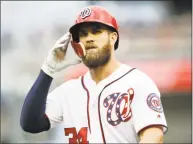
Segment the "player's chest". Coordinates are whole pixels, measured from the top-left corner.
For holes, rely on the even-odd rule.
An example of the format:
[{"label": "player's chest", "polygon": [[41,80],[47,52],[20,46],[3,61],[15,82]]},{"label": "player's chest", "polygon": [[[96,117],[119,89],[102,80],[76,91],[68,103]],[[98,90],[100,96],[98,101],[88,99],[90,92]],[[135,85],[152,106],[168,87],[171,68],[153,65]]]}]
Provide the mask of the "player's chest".
[{"label": "player's chest", "polygon": [[[82,118],[84,122],[85,117],[87,119],[90,112],[97,113],[100,111],[101,114],[105,114],[105,112],[108,118],[111,114],[115,117],[115,115],[119,117],[125,113],[129,107],[133,99],[134,94],[134,90],[131,85],[127,83],[124,81],[119,81],[121,82],[109,83],[101,85],[92,86],[86,86],[78,87],[74,90],[69,93],[68,96],[66,109],[68,109],[68,110],[73,119],[79,119],[79,122]],[[115,114],[111,113],[113,109],[117,113]]]},{"label": "player's chest", "polygon": [[102,140],[102,136],[105,130],[117,132],[120,130],[122,130],[126,122],[130,121],[132,116],[130,106],[132,102],[134,94],[134,90],[133,90],[132,86],[124,81],[120,81],[119,83],[111,83],[106,85],[90,86],[86,87],[85,85],[82,87],[78,88],[74,91],[70,92],[72,96],[68,96],[68,103],[66,115],[63,118],[68,117],[64,120],[66,128],[75,128],[78,136],[79,132],[84,131],[90,135],[92,133],[91,138],[94,134],[94,138]]}]

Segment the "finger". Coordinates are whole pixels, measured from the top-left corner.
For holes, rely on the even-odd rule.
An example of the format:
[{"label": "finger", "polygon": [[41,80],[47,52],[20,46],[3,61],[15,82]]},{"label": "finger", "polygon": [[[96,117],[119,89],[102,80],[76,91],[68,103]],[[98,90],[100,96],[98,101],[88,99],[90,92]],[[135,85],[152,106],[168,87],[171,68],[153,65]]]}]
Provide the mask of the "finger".
[{"label": "finger", "polygon": [[67,50],[70,40],[70,39],[66,41],[63,46],[62,48],[65,52]]},{"label": "finger", "polygon": [[54,52],[58,49],[61,49],[63,51],[64,44],[55,44],[54,46],[50,51],[50,52]]},{"label": "finger", "polygon": [[66,54],[66,52],[61,49],[56,49],[55,51],[57,59],[60,60],[64,60],[64,58]]},{"label": "finger", "polygon": [[65,44],[55,44],[53,49],[63,48]]},{"label": "finger", "polygon": [[71,34],[69,32],[64,35],[58,40],[57,41],[56,43],[59,44],[64,43],[68,40],[70,40],[71,36]]},{"label": "finger", "polygon": [[52,51],[57,50],[55,49],[60,49],[65,52],[67,49],[68,45],[70,41],[66,41],[66,43],[62,44],[55,44],[53,48],[52,47]]}]

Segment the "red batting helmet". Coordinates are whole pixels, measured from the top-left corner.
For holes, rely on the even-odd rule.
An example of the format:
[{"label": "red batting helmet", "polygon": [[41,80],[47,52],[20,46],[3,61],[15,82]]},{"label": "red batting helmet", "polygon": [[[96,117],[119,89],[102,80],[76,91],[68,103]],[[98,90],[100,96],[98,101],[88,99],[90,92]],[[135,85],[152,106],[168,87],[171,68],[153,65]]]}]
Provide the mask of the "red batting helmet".
[{"label": "red batting helmet", "polygon": [[105,25],[111,28],[117,32],[118,36],[118,38],[115,44],[115,51],[118,47],[119,42],[118,25],[116,19],[105,9],[103,7],[97,6],[88,6],[90,7],[83,8],[80,13],[79,13],[77,17],[74,25],[69,30],[72,35],[73,42],[74,41],[79,42],[78,30],[81,24],[87,22],[97,22]]}]

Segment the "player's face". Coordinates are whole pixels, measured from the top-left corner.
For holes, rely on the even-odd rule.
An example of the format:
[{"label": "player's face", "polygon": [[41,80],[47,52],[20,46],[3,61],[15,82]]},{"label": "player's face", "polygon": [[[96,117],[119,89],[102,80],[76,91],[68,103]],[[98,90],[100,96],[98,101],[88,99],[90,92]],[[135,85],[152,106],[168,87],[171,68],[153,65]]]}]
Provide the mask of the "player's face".
[{"label": "player's face", "polygon": [[107,63],[109,60],[111,56],[111,50],[114,49],[114,44],[111,43],[111,41],[110,37],[111,33],[102,26],[104,25],[97,24],[93,24],[87,23],[83,25],[82,25],[79,30],[79,40],[84,44],[86,52],[86,56],[82,59],[84,64],[88,67],[91,68],[95,68],[103,65]]}]

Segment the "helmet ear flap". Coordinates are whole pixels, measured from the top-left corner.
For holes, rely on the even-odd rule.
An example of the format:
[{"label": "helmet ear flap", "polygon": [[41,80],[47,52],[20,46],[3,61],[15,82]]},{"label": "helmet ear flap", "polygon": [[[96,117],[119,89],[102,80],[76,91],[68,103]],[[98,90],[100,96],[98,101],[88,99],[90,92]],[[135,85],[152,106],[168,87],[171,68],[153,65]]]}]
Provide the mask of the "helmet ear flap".
[{"label": "helmet ear flap", "polygon": [[79,38],[78,34],[74,33],[76,34],[72,33],[72,40],[78,43],[79,42]]},{"label": "helmet ear flap", "polygon": [[84,45],[80,42],[78,43],[74,41],[71,41],[71,45],[73,48],[76,54],[80,57],[84,57],[86,55],[86,51]]},{"label": "helmet ear flap", "polygon": [[80,26],[84,23],[81,23],[77,24],[70,28],[70,30],[69,30],[72,35],[72,40],[78,43],[79,41],[79,30]]},{"label": "helmet ear flap", "polygon": [[72,30],[71,28],[72,40],[78,43],[79,41],[78,27],[79,26],[75,26]]}]

